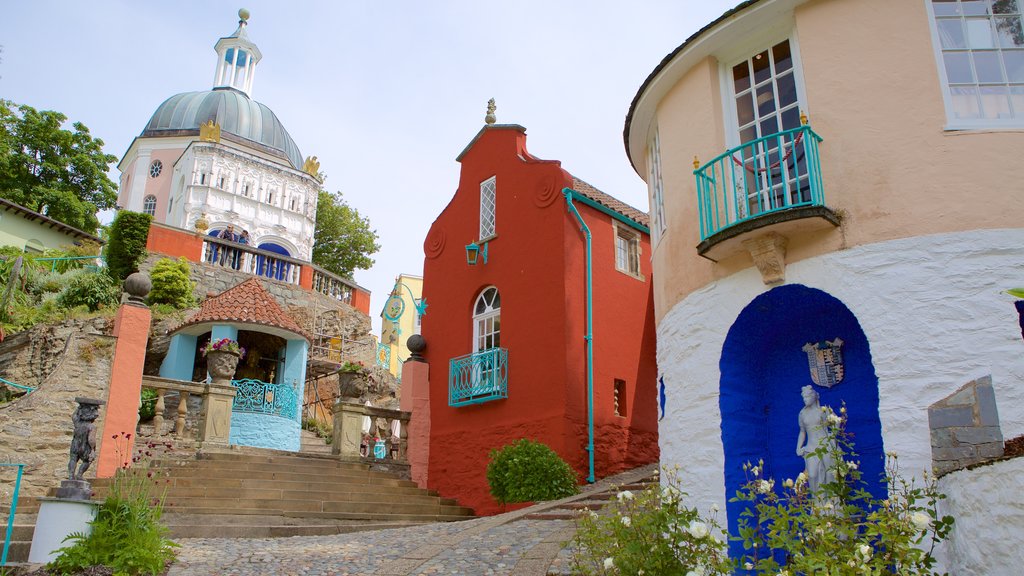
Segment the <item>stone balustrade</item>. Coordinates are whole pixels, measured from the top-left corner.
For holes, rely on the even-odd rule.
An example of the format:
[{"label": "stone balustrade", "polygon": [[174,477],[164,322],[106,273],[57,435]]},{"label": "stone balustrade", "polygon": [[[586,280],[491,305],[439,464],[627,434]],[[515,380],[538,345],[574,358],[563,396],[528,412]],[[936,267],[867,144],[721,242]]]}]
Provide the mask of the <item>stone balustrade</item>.
[{"label": "stone balustrade", "polygon": [[198,431],[196,439],[203,443],[226,446],[229,440],[232,406],[236,390],[229,382],[198,383],[151,376],[144,376],[142,387],[154,389],[157,393],[153,423],[155,436],[165,436],[164,427],[165,398],[168,392],[177,392],[179,399],[176,416],[173,428],[173,435],[179,438],[183,437],[188,417],[188,397],[194,394],[202,398],[202,406],[198,419]]},{"label": "stone balustrade", "polygon": [[[334,428],[332,442],[332,454],[344,457],[362,458],[374,461],[388,461],[400,464],[407,464],[408,430],[411,412],[379,408],[340,400],[335,403],[333,414]],[[375,438],[382,440],[385,448],[383,458],[376,458],[374,449]],[[366,418],[370,419],[369,441],[364,443],[364,433]]]}]

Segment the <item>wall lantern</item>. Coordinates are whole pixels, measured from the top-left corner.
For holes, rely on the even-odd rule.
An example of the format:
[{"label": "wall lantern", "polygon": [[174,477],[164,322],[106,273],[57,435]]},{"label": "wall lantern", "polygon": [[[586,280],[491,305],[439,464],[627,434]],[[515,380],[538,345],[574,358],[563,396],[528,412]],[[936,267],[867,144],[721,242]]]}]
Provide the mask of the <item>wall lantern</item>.
[{"label": "wall lantern", "polygon": [[483,264],[486,264],[488,259],[488,244],[485,242],[482,248],[477,243],[473,242],[466,246],[467,263],[471,266],[476,266],[479,256],[482,256],[483,260]]}]

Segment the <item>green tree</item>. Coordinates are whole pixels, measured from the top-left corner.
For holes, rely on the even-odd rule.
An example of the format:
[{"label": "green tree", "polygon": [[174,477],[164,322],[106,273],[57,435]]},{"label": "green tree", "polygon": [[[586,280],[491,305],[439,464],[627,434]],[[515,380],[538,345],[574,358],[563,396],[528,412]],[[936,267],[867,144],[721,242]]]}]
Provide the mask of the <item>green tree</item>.
[{"label": "green tree", "polygon": [[188,308],[194,301],[194,284],[190,278],[190,266],[188,260],[184,257],[180,257],[177,261],[167,258],[162,258],[156,261],[150,273],[152,284],[152,289],[148,296],[149,304],[168,304],[178,309]]},{"label": "green tree", "polygon": [[371,229],[369,220],[359,214],[358,210],[349,206],[343,199],[340,192],[333,194],[322,190],[319,194],[316,218],[315,239],[312,262],[335,274],[349,278],[355,269],[369,269],[375,263],[371,256],[380,249],[376,231]]},{"label": "green tree", "polygon": [[122,210],[118,212],[111,225],[106,250],[107,271],[115,280],[122,281],[129,275],[138,270],[138,266],[146,256],[146,245],[152,217],[147,214]]},{"label": "green tree", "polygon": [[32,107],[0,99],[0,196],[57,220],[93,234],[100,224],[95,213],[116,206],[116,185],[107,175],[109,165],[116,161],[116,156],[103,152],[103,140],[92,137],[87,127],[79,122],[72,123],[72,130],[62,129],[68,117],[56,111],[38,111]]}]

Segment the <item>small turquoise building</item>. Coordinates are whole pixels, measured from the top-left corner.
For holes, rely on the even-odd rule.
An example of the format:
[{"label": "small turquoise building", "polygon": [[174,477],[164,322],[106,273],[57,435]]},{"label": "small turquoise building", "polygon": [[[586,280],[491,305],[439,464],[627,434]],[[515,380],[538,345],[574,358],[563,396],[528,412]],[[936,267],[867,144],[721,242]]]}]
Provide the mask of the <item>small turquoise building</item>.
[{"label": "small turquoise building", "polygon": [[207,379],[206,359],[202,351],[208,342],[228,338],[238,341],[247,353],[239,363],[232,381],[237,390],[232,412],[230,444],[293,451],[300,450],[301,412],[310,340],[308,333],[280,307],[258,278],[250,278],[216,296],[206,299],[198,312],[173,329],[168,352],[160,368],[160,376],[185,381],[201,381]]}]

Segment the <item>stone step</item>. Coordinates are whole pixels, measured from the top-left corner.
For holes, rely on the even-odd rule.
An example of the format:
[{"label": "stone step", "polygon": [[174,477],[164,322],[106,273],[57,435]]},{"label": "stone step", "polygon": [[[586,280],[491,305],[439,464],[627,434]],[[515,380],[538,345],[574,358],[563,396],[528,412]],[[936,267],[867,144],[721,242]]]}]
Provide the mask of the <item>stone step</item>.
[{"label": "stone step", "polygon": [[[303,487],[291,489],[269,484],[264,487],[226,487],[220,484],[179,486],[172,482],[171,484],[160,484],[152,492],[156,497],[163,493],[168,500],[175,501],[184,498],[282,499],[292,499],[348,502],[413,503],[423,504],[434,503],[443,503],[454,504],[454,501],[412,489],[401,489],[409,491],[397,494],[392,490],[385,489],[339,492],[337,484],[328,489],[315,489]],[[102,487],[95,490],[95,500],[105,497],[109,488]],[[373,486],[358,486],[358,488],[373,488]]]},{"label": "stone step", "polygon": [[297,525],[260,525],[214,524],[207,523],[169,526],[169,535],[172,539],[191,538],[274,538],[300,536],[312,536],[333,535],[357,532],[410,527],[429,523],[424,521],[390,522],[361,521],[339,524]]},{"label": "stone step", "polygon": [[[416,487],[416,483],[406,480],[401,480],[383,473],[366,471],[359,473],[329,473],[301,471],[301,468],[290,468],[291,471],[270,471],[257,468],[214,465],[207,466],[188,464],[171,468],[151,470],[155,476],[166,478],[203,478],[211,480],[246,479],[311,483],[330,483],[336,486],[340,484],[352,485],[371,484],[381,486],[406,487]],[[92,484],[94,488],[109,486],[111,479],[93,479]]]},{"label": "stone step", "polygon": [[21,563],[27,563],[31,547],[31,539],[23,541],[21,540],[12,540],[9,545],[7,560],[8,564]]},{"label": "stone step", "polygon": [[340,513],[352,515],[400,514],[407,515],[430,515],[434,514],[453,515],[468,515],[472,513],[471,509],[449,505],[443,505],[438,502],[426,503],[407,503],[392,501],[367,502],[300,499],[217,498],[188,496],[168,498],[164,501],[165,509],[179,511],[193,509],[218,510],[222,513],[229,513],[240,508],[263,511],[264,515],[270,511],[288,513]]}]

